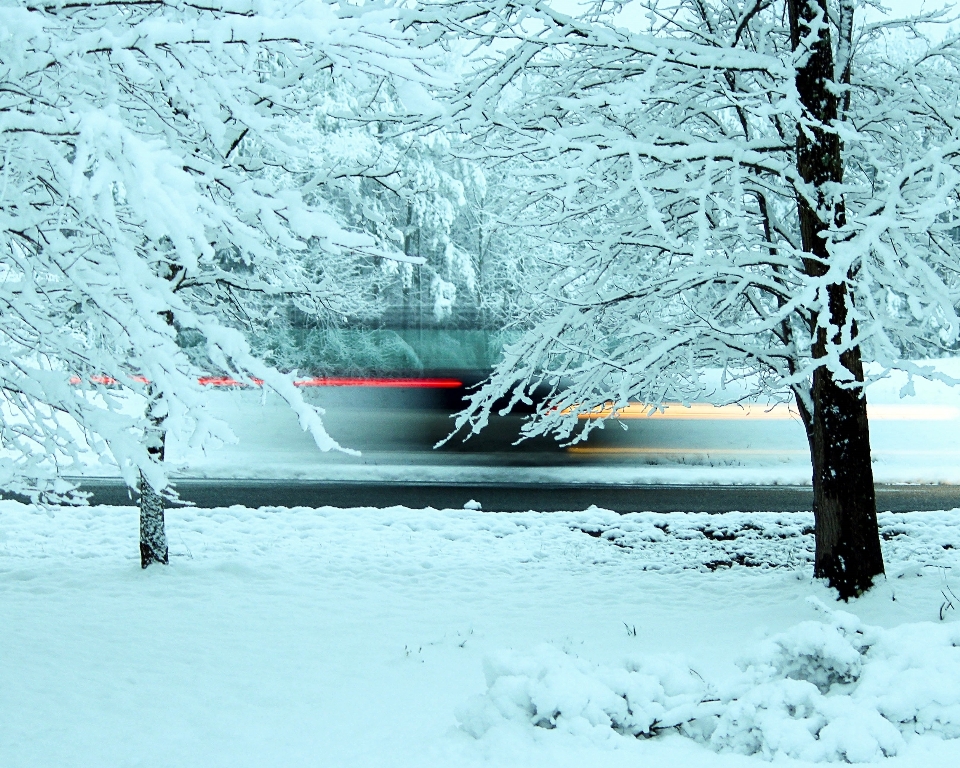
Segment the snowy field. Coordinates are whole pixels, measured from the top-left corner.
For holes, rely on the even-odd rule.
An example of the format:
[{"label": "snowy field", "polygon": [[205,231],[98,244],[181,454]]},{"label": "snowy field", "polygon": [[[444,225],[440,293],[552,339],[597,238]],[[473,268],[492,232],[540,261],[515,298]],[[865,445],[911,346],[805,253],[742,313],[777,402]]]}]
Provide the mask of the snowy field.
[{"label": "snowy field", "polygon": [[[136,509],[105,507],[44,511],[4,500],[0,512],[0,767],[408,766],[417,768],[543,766],[745,766],[880,761],[892,767],[960,765],[960,558],[960,511],[880,516],[888,578],[861,600],[846,606],[812,578],[812,520],[808,514],[620,515],[605,511],[505,514],[464,510],[228,508],[168,510],[171,566],[139,570]],[[233,477],[535,479],[650,482],[810,482],[802,428],[788,415],[653,422],[632,422],[637,447],[658,436],[705,453],[636,454],[630,464],[532,468],[392,463],[390,453],[320,454],[283,406],[251,391],[213,392],[210,410],[226,419],[239,440],[217,452],[190,452],[171,435],[170,459],[183,476]],[[903,382],[892,379],[870,388],[875,468],[879,482],[960,482],[960,399],[946,386],[917,382],[915,397],[899,399]],[[329,419],[355,428],[354,414],[330,409]]]},{"label": "snowy field", "polygon": [[497,514],[461,510],[355,509],[179,509],[168,512],[172,565],[139,570],[135,509],[102,507],[46,513],[12,502],[0,502],[0,765],[13,767],[407,766],[421,768],[468,766],[738,766],[876,761],[892,767],[960,765],[960,605],[960,511],[881,516],[888,579],[861,600],[844,606],[811,577],[808,515],[618,515],[608,512]]}]

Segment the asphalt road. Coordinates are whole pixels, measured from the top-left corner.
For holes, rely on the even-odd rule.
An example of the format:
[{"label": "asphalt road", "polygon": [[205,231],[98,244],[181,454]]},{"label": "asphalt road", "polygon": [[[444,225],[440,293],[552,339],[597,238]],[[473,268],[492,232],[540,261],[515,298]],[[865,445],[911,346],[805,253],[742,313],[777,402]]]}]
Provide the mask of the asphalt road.
[{"label": "asphalt road", "polygon": [[[685,511],[715,513],[731,511],[802,511],[812,509],[812,493],[808,486],[721,486],[671,485],[533,484],[374,483],[284,480],[190,480],[178,480],[176,487],[183,500],[204,508],[235,505],[291,507],[295,506],[384,507],[399,505],[414,508],[462,508],[469,500],[478,501],[485,511],[546,511],[579,510],[593,505],[623,513],[641,511],[664,512]],[[878,510],[900,512],[960,508],[960,485],[901,485],[897,486],[877,486]],[[99,480],[82,482],[81,488],[92,494],[91,504],[132,505],[135,498],[119,481]]]}]

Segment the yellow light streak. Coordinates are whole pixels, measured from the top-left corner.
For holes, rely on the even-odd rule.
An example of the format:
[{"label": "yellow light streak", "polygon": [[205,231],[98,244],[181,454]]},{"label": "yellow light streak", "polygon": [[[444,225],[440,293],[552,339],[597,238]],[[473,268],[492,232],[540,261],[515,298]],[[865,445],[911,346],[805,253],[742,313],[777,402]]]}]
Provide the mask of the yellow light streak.
[{"label": "yellow light streak", "polygon": [[584,446],[572,446],[565,449],[568,453],[588,455],[725,455],[733,456],[784,455],[808,456],[810,451],[804,450],[784,449],[780,450],[772,449],[715,448],[717,449],[692,448],[637,447],[633,446],[619,447],[600,446],[596,447]]},{"label": "yellow light streak", "polygon": [[[587,413],[578,414],[579,419],[613,418],[618,419],[647,419],[696,420],[708,421],[717,420],[799,420],[799,415],[794,407],[783,404],[768,405],[758,404],[735,404],[719,406],[703,403],[696,403],[686,406],[679,404],[665,404],[662,410],[654,410],[651,414],[649,406],[639,403],[631,403],[615,410],[611,407],[599,408]],[[941,405],[919,404],[886,404],[868,405],[868,417],[873,421],[940,421],[960,419],[960,407]]]},{"label": "yellow light streak", "polygon": [[622,419],[637,419],[650,418],[655,419],[718,420],[751,418],[758,419],[789,420],[798,417],[796,413],[791,411],[786,404],[778,404],[773,406],[751,405],[731,405],[719,406],[703,403],[697,403],[686,406],[679,404],[665,404],[663,410],[656,410],[651,413],[649,406],[639,403],[630,403],[626,407],[617,409],[615,414],[611,408],[606,408],[586,414],[579,414],[580,419],[598,418],[611,416]]}]

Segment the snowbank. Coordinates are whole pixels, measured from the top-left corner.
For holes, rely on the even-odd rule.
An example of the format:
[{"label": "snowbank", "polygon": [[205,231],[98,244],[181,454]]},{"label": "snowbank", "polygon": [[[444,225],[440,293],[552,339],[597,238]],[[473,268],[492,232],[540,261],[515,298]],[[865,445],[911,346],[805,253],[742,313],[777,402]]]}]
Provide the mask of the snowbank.
[{"label": "snowbank", "polygon": [[487,689],[456,712],[463,729],[477,739],[505,722],[583,734],[595,729],[611,729],[624,736],[650,737],[671,728],[719,750],[770,758],[784,756],[812,762],[870,762],[899,753],[904,745],[904,735],[931,732],[948,739],[960,738],[960,624],[908,624],[890,630],[865,625],[851,613],[830,610],[815,597],[812,601],[826,616],[826,621],[807,621],[768,639],[741,662],[741,678],[720,686],[708,683],[694,670],[672,659],[632,658],[619,667],[596,665],[547,645],[528,653],[505,652],[487,658],[484,667]]}]

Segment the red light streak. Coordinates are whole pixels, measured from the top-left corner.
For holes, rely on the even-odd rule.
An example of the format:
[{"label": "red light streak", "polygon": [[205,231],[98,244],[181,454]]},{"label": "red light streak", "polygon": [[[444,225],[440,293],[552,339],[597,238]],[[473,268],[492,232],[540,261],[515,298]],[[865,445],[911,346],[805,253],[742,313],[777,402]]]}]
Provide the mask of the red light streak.
[{"label": "red light streak", "polygon": [[[296,387],[370,387],[419,388],[458,388],[463,386],[461,381],[450,378],[370,378],[348,377],[319,377],[293,381]],[[197,379],[201,385],[218,387],[243,386],[262,386],[264,380],[258,379],[251,379],[251,383],[240,381],[230,377],[211,377]]]},{"label": "red light streak", "polygon": [[416,388],[458,388],[464,386],[461,381],[450,378],[313,378],[293,382],[299,387],[343,386],[366,387],[393,387]]},{"label": "red light streak", "polygon": [[[362,387],[395,388],[451,389],[463,387],[463,381],[451,378],[396,378],[318,377],[307,379],[297,380],[293,382],[296,387]],[[198,383],[203,386],[222,387],[234,387],[263,386],[264,380],[252,377],[249,381],[242,381],[226,376],[206,376],[198,378]],[[96,375],[88,378],[92,384],[108,386],[119,384],[118,380],[106,375]],[[144,376],[130,376],[130,381],[147,385],[150,381]],[[74,376],[69,379],[70,385],[79,385],[81,381],[80,377]]]}]

